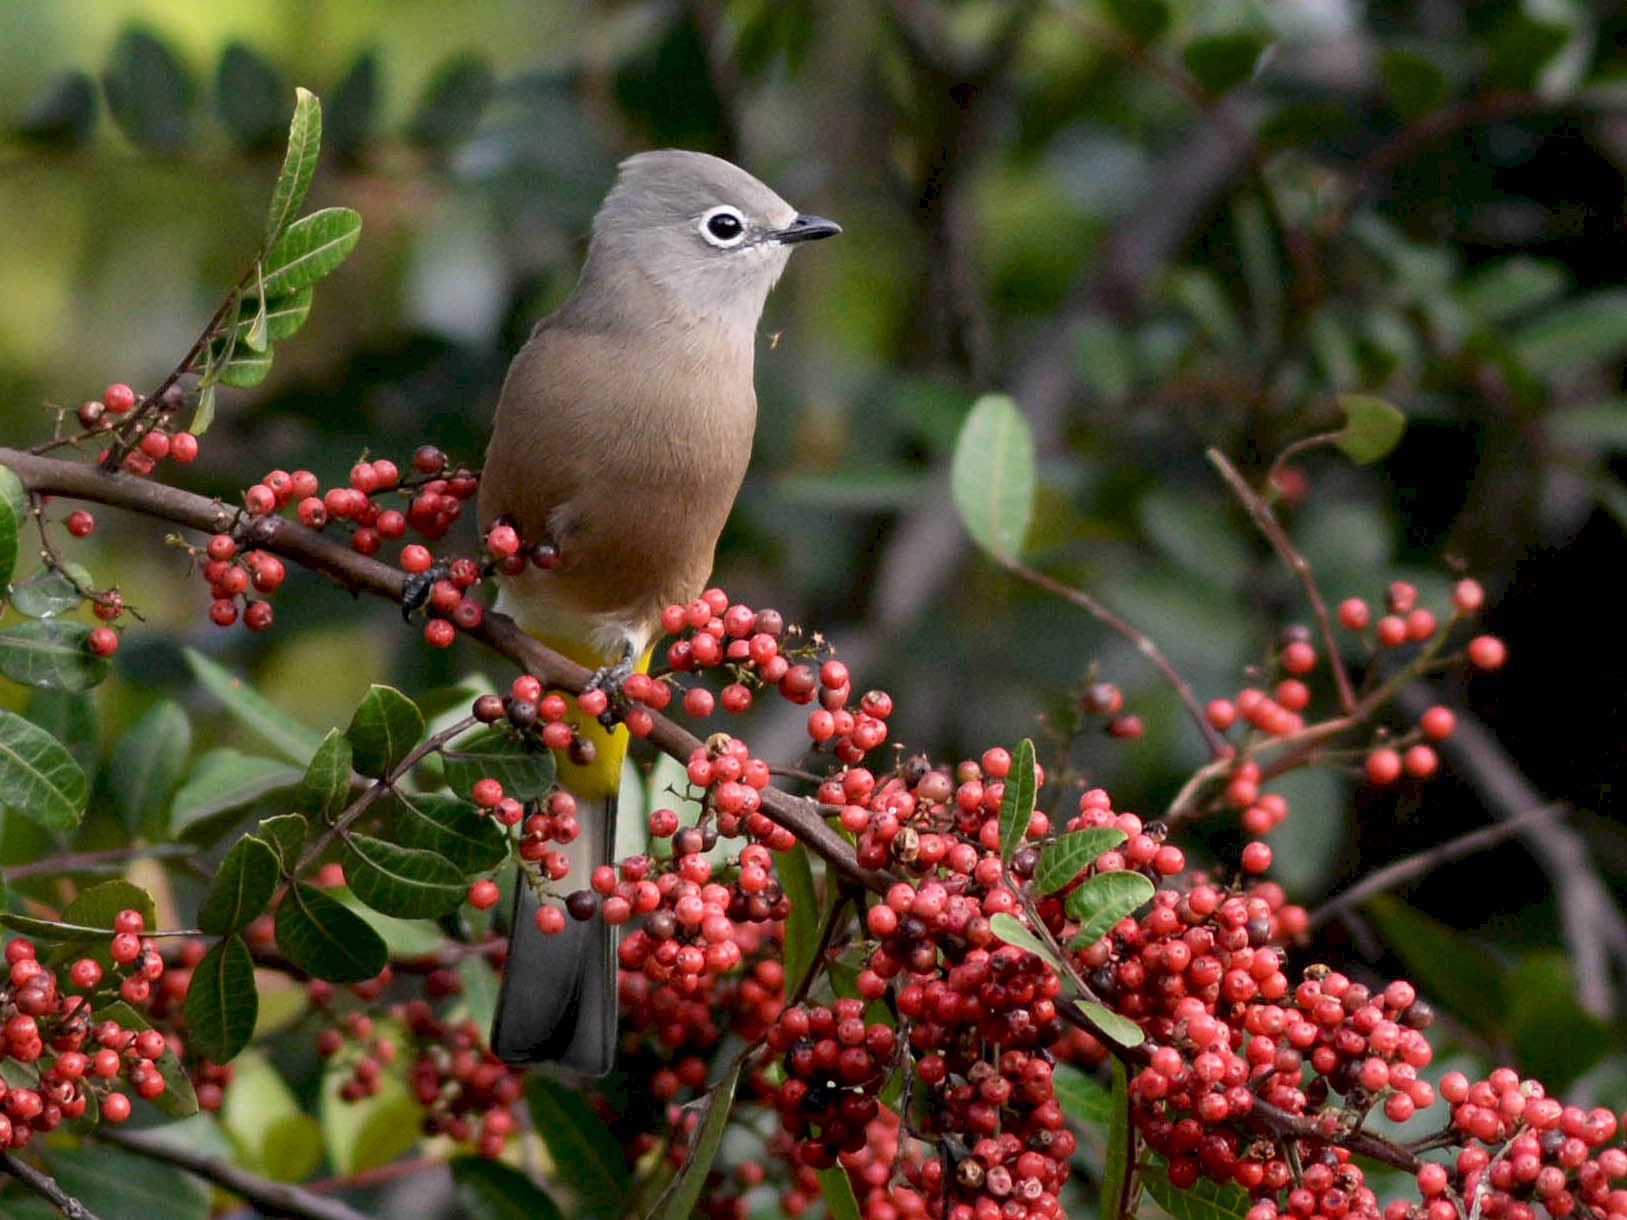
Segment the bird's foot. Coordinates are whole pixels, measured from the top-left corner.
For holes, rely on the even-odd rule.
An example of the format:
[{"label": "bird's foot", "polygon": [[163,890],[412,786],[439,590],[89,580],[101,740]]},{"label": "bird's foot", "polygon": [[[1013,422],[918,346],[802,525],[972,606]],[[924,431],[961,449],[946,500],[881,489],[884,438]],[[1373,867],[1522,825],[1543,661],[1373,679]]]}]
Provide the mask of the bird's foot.
[{"label": "bird's foot", "polygon": [[427,603],[430,591],[436,581],[448,575],[447,565],[439,564],[421,573],[407,575],[403,583],[401,599],[403,619],[409,622],[412,614]]},{"label": "bird's foot", "polygon": [[623,686],[635,669],[635,660],[631,650],[615,663],[598,668],[585,685],[584,690],[600,690],[608,697],[608,705],[598,716],[598,720],[607,729],[615,727],[621,720],[629,704],[623,693]]}]

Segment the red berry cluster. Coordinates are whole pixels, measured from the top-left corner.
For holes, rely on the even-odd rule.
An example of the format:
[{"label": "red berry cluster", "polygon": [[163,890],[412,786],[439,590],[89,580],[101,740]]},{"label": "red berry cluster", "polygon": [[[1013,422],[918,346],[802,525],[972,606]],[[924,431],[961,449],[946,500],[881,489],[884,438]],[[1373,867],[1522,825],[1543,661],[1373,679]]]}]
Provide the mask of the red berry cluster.
[{"label": "red berry cluster", "polygon": [[[140,477],[152,473],[157,462],[168,458],[183,464],[196,460],[199,450],[198,438],[189,432],[173,430],[171,423],[183,404],[185,396],[177,386],[170,386],[159,399],[157,412],[150,419],[132,424],[136,431],[125,436],[126,443],[134,443],[122,460],[122,469]],[[115,383],[107,387],[101,399],[86,401],[77,410],[77,420],[87,435],[125,426],[125,417],[145,402],[127,384]],[[97,460],[104,460],[110,451],[104,449]]]},{"label": "red berry cluster", "polygon": [[133,1094],[151,1100],[168,1087],[158,1061],[174,1046],[155,1028],[130,1029],[111,1019],[95,1020],[91,1014],[116,994],[133,1005],[144,1005],[152,982],[163,973],[163,963],[152,941],[141,936],[145,921],[139,911],[125,909],[116,916],[114,934],[105,951],[114,967],[111,977],[96,955],[77,958],[67,967],[66,980],[73,991],[62,990],[57,971],[39,960],[34,943],[21,937],[7,941],[3,952],[8,971],[0,985],[0,1048],[5,1058],[24,1065],[36,1082],[12,1085],[0,1079],[0,1150],[21,1147],[65,1121],[84,1116],[93,1097],[103,1121],[121,1123],[131,1114],[131,1095],[114,1087],[120,1080]]},{"label": "red berry cluster", "polygon": [[424,1108],[423,1129],[428,1135],[445,1135],[461,1143],[472,1143],[482,1156],[498,1157],[518,1127],[514,1108],[523,1095],[522,1076],[496,1058],[485,1044],[484,1032],[467,1019],[451,1023],[437,1016],[427,1001],[417,998],[404,1005],[399,1014],[413,1044],[413,1057],[408,1070],[409,1085],[416,1101]]},{"label": "red berry cluster", "polygon": [[212,598],[209,617],[217,626],[231,626],[241,616],[245,626],[254,631],[264,631],[272,625],[273,611],[270,602],[252,597],[251,592],[268,595],[276,591],[286,578],[286,567],[278,557],[262,550],[240,552],[238,543],[229,533],[219,533],[211,537],[205,547],[205,560],[201,568],[202,577],[209,585]]},{"label": "red berry cluster", "polygon": [[869,1123],[879,1114],[878,1092],[894,1065],[898,1036],[888,1024],[866,1023],[860,999],[839,999],[832,1006],[798,1006],[786,1009],[765,1036],[768,1049],[782,1056],[784,1078],[773,1099],[784,1130],[798,1141],[795,1154],[803,1165],[816,1169],[831,1168],[840,1153],[857,1151],[866,1145]]}]

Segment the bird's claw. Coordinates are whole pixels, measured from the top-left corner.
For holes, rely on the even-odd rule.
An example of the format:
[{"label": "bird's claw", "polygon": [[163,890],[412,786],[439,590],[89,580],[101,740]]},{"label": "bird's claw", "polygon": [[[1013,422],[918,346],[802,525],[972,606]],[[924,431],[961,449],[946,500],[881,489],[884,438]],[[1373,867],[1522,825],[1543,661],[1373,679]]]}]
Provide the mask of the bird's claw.
[{"label": "bird's claw", "polygon": [[411,615],[426,604],[431,589],[437,580],[447,575],[448,570],[445,565],[437,565],[421,573],[408,574],[403,581],[401,600],[403,621],[410,621]]},{"label": "bird's claw", "polygon": [[597,718],[606,729],[614,728],[621,720],[628,703],[623,693],[623,686],[635,669],[634,657],[630,651],[617,662],[603,666],[596,670],[585,685],[584,690],[602,690],[608,698],[608,704],[605,710]]}]

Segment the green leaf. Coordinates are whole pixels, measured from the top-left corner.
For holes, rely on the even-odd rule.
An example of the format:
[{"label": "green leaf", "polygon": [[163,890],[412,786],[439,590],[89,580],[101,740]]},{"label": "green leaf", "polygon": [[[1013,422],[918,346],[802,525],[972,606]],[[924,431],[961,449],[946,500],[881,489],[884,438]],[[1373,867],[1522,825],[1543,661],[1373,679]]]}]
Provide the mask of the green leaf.
[{"label": "green leaf", "polygon": [[[695,1214],[697,1204],[723,1139],[743,1062],[736,1057],[729,1070],[704,1099],[693,1107],[702,1116],[684,1162],[652,1212],[660,1220],[687,1220]],[[844,1214],[833,1207],[831,1215],[839,1218]],[[845,1184],[845,1170],[836,1170]],[[828,1190],[823,1192],[828,1202],[831,1196]]]},{"label": "green leaf", "polygon": [[1017,557],[1029,527],[1034,496],[1035,461],[1032,437],[1027,422],[1011,398],[1001,395],[986,395],[975,403],[957,438],[951,469],[951,493],[963,525],[976,544],[997,558],[1010,559]]},{"label": "green leaf", "polygon": [[1396,111],[1409,120],[1419,117],[1435,109],[1445,101],[1448,90],[1448,81],[1442,67],[1426,56],[1406,49],[1389,48],[1380,53],[1379,68],[1385,91]]},{"label": "green leaf", "polygon": [[999,818],[999,843],[1002,862],[1008,865],[1026,836],[1035,806],[1036,788],[1035,752],[1032,740],[1025,738],[1020,743],[1012,758],[1011,767],[1004,781]]},{"label": "green leaf", "polygon": [[1095,1001],[1081,1000],[1078,1005],[1103,1034],[1121,1045],[1131,1047],[1140,1045],[1145,1039],[1145,1033],[1134,1021]]},{"label": "green leaf", "polygon": [[341,1060],[329,1060],[323,1075],[319,1107],[320,1129],[327,1157],[336,1172],[348,1177],[398,1160],[421,1143],[422,1107],[410,1096],[397,1071],[386,1071],[379,1079],[379,1092],[354,1102],[340,1098],[342,1083],[352,1075],[348,1064]]},{"label": "green leaf", "polygon": [[45,1165],[60,1187],[93,1214],[102,1217],[132,1216],[163,1217],[167,1220],[207,1220],[209,1213],[209,1187],[203,1180],[162,1162],[99,1141],[92,1146],[48,1148]]},{"label": "green leaf", "polygon": [[1112,1086],[1109,1103],[1109,1123],[1100,1194],[1102,1214],[1108,1216],[1133,1216],[1137,1214],[1133,1199],[1126,1199],[1125,1194],[1132,1170],[1135,1134],[1129,1120],[1128,1079],[1125,1064],[1121,1059],[1109,1056]]},{"label": "green leaf", "polygon": [[268,297],[289,293],[316,283],[339,265],[354,247],[359,237],[362,224],[360,214],[349,208],[333,207],[315,212],[292,223],[262,259],[263,289]]},{"label": "green leaf", "polygon": [[404,847],[370,836],[353,833],[345,836],[344,869],[350,888],[363,903],[382,913],[404,919],[433,918],[453,911],[461,904],[468,891],[461,872],[451,861],[432,851]]},{"label": "green leaf", "polygon": [[452,748],[442,750],[447,784],[462,797],[472,800],[472,787],[479,779],[489,776],[500,781],[506,795],[522,801],[529,801],[545,795],[554,784],[555,764],[552,752],[510,737],[501,729],[488,729],[460,739]]},{"label": "green leaf", "polygon": [[496,82],[491,66],[484,57],[470,52],[450,60],[440,67],[425,87],[407,130],[408,142],[429,150],[444,150],[471,137],[496,91]]},{"label": "green leaf", "polygon": [[184,1011],[189,1044],[216,1063],[228,1063],[247,1045],[253,1034],[258,1014],[258,1000],[252,955],[244,941],[238,935],[231,935],[213,945],[194,969],[185,996]]},{"label": "green leaf", "polygon": [[797,843],[787,850],[775,854],[776,872],[789,903],[784,929],[784,964],[787,990],[798,988],[812,964],[819,940],[821,915],[810,862],[803,844]]},{"label": "green leaf", "polygon": [[102,79],[109,110],[117,126],[132,143],[154,152],[169,154],[178,152],[189,142],[195,87],[181,61],[168,46],[146,28],[129,27],[120,35]]},{"label": "green leaf", "polygon": [[366,144],[372,137],[378,109],[378,70],[376,54],[369,49],[359,54],[333,90],[327,108],[327,128],[331,144],[342,160],[354,162],[360,159]]},{"label": "green leaf", "polygon": [[322,1135],[316,1120],[302,1111],[289,1086],[266,1055],[251,1049],[234,1059],[232,1085],[225,1093],[219,1123],[236,1147],[243,1167],[282,1182],[302,1180],[315,1170],[322,1156]]},{"label": "green leaf", "polygon": [[322,116],[320,103],[316,95],[301,87],[297,87],[294,111],[289,127],[284,160],[273,190],[264,239],[267,247],[272,246],[284,233],[302,206],[316,167],[322,136]]},{"label": "green leaf", "polygon": [[1199,37],[1187,46],[1182,57],[1187,70],[1204,90],[1211,95],[1223,94],[1248,81],[1266,45],[1266,40],[1259,33],[1242,31]]},{"label": "green leaf", "polygon": [[1163,1210],[1175,1220],[1243,1220],[1252,1204],[1248,1194],[1234,1183],[1218,1183],[1201,1176],[1191,1187],[1178,1187],[1170,1182],[1166,1168],[1160,1163],[1147,1166],[1142,1174],[1142,1180],[1147,1191]]},{"label": "green leaf", "polygon": [[831,1220],[863,1220],[848,1172],[838,1165],[814,1172],[819,1183],[820,1197],[825,1203]]},{"label": "green leaf", "polygon": [[345,735],[353,749],[352,766],[366,776],[382,778],[393,773],[424,734],[424,719],[417,706],[396,688],[375,684],[370,686],[353,715]]},{"label": "green leaf", "polygon": [[156,926],[156,911],[153,899],[147,891],[132,883],[121,879],[113,879],[85,889],[63,911],[63,922],[101,930],[102,934],[112,936],[116,916],[125,909],[138,910],[142,915],[149,931]]},{"label": "green leaf", "polygon": [[276,943],[295,966],[317,977],[336,983],[360,983],[378,975],[387,962],[387,950],[383,940],[363,919],[312,885],[301,883],[290,888],[277,910],[275,922]]},{"label": "green leaf", "polygon": [[27,105],[18,123],[17,132],[24,140],[38,145],[72,147],[86,144],[94,134],[99,112],[95,82],[87,73],[77,70],[68,70],[53,76]]},{"label": "green leaf", "polygon": [[563,1213],[537,1183],[519,1170],[509,1165],[478,1156],[466,1155],[452,1158],[449,1164],[459,1215],[469,1220],[563,1220]]},{"label": "green leaf", "polygon": [[48,828],[67,829],[78,824],[87,799],[88,787],[85,775],[63,745],[48,732],[14,713],[0,708],[0,805]]},{"label": "green leaf", "polygon": [[1063,1062],[1053,1066],[1052,1083],[1055,1096],[1065,1115],[1069,1118],[1104,1126],[1110,1123],[1112,1116],[1112,1099],[1110,1091],[1074,1065]]},{"label": "green leaf", "polygon": [[197,680],[220,701],[231,715],[291,761],[303,767],[321,745],[322,738],[278,709],[249,685],[197,650],[189,647],[183,650],[188,664]]},{"label": "green leaf", "polygon": [[65,692],[35,688],[30,693],[25,714],[30,721],[49,732],[65,745],[87,776],[96,769],[101,754],[95,705],[91,696],[84,692]]},{"label": "green leaf", "polygon": [[1118,871],[1098,874],[1088,879],[1065,897],[1064,906],[1067,915],[1082,926],[1070,943],[1072,948],[1088,946],[1105,934],[1120,920],[1151,900],[1155,892],[1154,884],[1139,872]]},{"label": "green leaf", "polygon": [[11,599],[13,607],[20,613],[31,618],[48,618],[73,610],[86,599],[81,589],[91,584],[88,572],[78,565],[70,563],[64,566],[65,570],[42,569],[28,580],[13,589]]},{"label": "green leaf", "polygon": [[1104,852],[1114,849],[1127,839],[1125,832],[1113,827],[1097,827],[1065,833],[1041,851],[1033,876],[1033,886],[1041,894],[1055,893],[1073,881]]},{"label": "green leaf", "polygon": [[337,728],[330,730],[316,751],[299,784],[295,796],[295,802],[300,811],[330,823],[350,802],[353,765],[352,745]]},{"label": "green leaf", "polygon": [[257,917],[271,899],[281,874],[277,853],[263,840],[246,834],[236,842],[217,867],[197,915],[198,926],[205,934],[220,935],[235,932],[245,927]]},{"label": "green leaf", "polygon": [[211,830],[218,830],[222,819],[243,815],[259,802],[275,795],[293,792],[301,777],[298,769],[271,759],[245,755],[235,750],[222,748],[208,751],[196,762],[188,779],[176,792],[170,806],[168,823],[170,835],[188,837],[196,841],[205,840]]},{"label": "green leaf", "polygon": [[503,863],[509,856],[508,838],[493,819],[480,813],[469,803],[446,793],[429,794],[397,792],[392,801],[394,839],[403,846],[437,853],[451,862],[463,876],[492,869]]},{"label": "green leaf", "polygon": [[995,936],[1008,944],[1035,954],[1060,974],[1064,974],[1063,968],[1051,948],[1014,915],[1002,912],[990,917],[990,926]]},{"label": "green leaf", "polygon": [[1627,289],[1597,291],[1549,308],[1518,329],[1511,338],[1515,354],[1531,373],[1541,378],[1576,373],[1604,361],[1618,359],[1627,349]]},{"label": "green leaf", "polygon": [[535,1129],[550,1153],[559,1180],[579,1197],[585,1215],[618,1216],[624,1214],[631,1179],[618,1141],[588,1104],[585,1096],[562,1083],[534,1074],[527,1080],[525,1094]]},{"label": "green leaf", "polygon": [[1335,445],[1357,464],[1371,464],[1388,455],[1398,443],[1405,428],[1405,416],[1394,405],[1376,397],[1360,394],[1341,394],[1336,400],[1345,417],[1345,427],[1333,437]]},{"label": "green leaf", "polygon": [[0,911],[0,925],[38,941],[52,943],[111,938],[113,932],[112,926],[100,927],[29,916],[14,912]]},{"label": "green leaf", "polygon": [[1155,42],[1168,30],[1171,20],[1170,7],[1162,0],[1104,0],[1104,8],[1109,18],[1127,36],[1138,45],[1145,46]]},{"label": "green leaf", "polygon": [[285,870],[292,869],[296,864],[304,846],[308,832],[308,825],[302,815],[291,813],[268,818],[261,821],[254,832],[254,837],[267,844],[277,855]]},{"label": "green leaf", "polygon": [[199,397],[189,429],[196,437],[205,434],[213,421],[215,413],[215,386],[211,383],[199,386]]},{"label": "green leaf", "polygon": [[263,382],[269,374],[273,361],[272,351],[255,352],[245,344],[236,348],[231,358],[215,370],[219,383],[238,388],[251,388]]},{"label": "green leaf", "polygon": [[27,497],[21,481],[9,467],[0,466],[0,599],[5,596],[19,556],[19,532],[27,506]]},{"label": "green leaf", "polygon": [[297,332],[307,319],[314,296],[314,288],[306,287],[278,297],[265,299],[262,311],[260,294],[245,294],[240,303],[235,328],[236,341],[240,344],[248,343],[248,333],[263,318],[264,340],[275,343]]},{"label": "green leaf", "polygon": [[[268,354],[269,343],[266,301],[263,292],[257,290],[252,298],[253,308],[247,327],[239,330],[238,341],[251,352],[258,354]],[[248,305],[250,299],[245,297],[243,303],[244,307]]]},{"label": "green leaf", "polygon": [[289,112],[286,82],[276,68],[260,54],[239,41],[232,41],[223,51],[216,73],[215,99],[222,123],[239,149],[253,153],[275,147]]},{"label": "green leaf", "polygon": [[1566,1089],[1602,1057],[1610,1045],[1611,1030],[1577,1003],[1573,962],[1558,951],[1528,953],[1516,964],[1510,988],[1509,1040],[1518,1056],[1522,1071],[1528,1071],[1557,1092]]},{"label": "green leaf", "polygon": [[31,619],[0,631],[0,673],[16,682],[42,688],[69,691],[80,691],[92,688],[104,680],[111,668],[108,658],[91,654],[86,643],[92,628],[80,623],[54,619]]},{"label": "green leaf", "polygon": [[155,839],[165,838],[172,798],[186,771],[191,745],[191,725],[184,711],[175,703],[165,698],[153,706],[123,733],[112,749],[105,771],[106,789],[117,808],[123,824],[131,831]]},{"label": "green leaf", "polygon": [[1389,896],[1380,894],[1364,903],[1362,909],[1375,926],[1381,942],[1407,966],[1407,977],[1427,979],[1429,996],[1480,1033],[1498,1039],[1510,1006],[1509,973],[1495,956],[1457,930]]}]

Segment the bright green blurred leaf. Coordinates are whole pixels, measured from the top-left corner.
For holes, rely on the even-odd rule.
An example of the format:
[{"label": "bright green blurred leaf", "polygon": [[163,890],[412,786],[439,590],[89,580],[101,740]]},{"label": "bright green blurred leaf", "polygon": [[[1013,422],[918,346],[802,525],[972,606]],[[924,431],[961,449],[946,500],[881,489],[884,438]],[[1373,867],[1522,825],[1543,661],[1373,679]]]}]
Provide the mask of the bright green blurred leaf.
[{"label": "bright green blurred leaf", "polygon": [[1012,399],[1003,395],[986,395],[975,403],[958,436],[951,468],[951,490],[962,524],[978,545],[999,559],[1017,557],[1028,529],[1034,496],[1035,464],[1033,441],[1026,421]]},{"label": "bright green blurred leaf", "polygon": [[578,1196],[587,1214],[613,1216],[622,1215],[631,1181],[619,1143],[581,1094],[562,1083],[534,1074],[527,1080],[525,1094],[537,1134],[542,1138],[555,1165],[559,1181]]},{"label": "bright green blurred leaf", "polygon": [[176,154],[189,142],[191,134],[191,110],[195,96],[195,85],[177,54],[154,34],[141,26],[126,27],[115,45],[102,81],[110,113],[123,134],[134,144],[159,154]]},{"label": "bright green blurred leaf", "polygon": [[1120,920],[1133,913],[1153,897],[1155,888],[1150,880],[1138,872],[1118,871],[1098,874],[1089,878],[1066,896],[1064,906],[1067,916],[1080,924],[1080,929],[1071,942],[1072,946],[1083,947],[1093,943],[1104,935]]},{"label": "bright green blurred leaf", "polygon": [[1371,464],[1388,455],[1399,441],[1405,428],[1405,416],[1393,405],[1376,397],[1360,394],[1341,394],[1336,400],[1345,417],[1345,427],[1333,438],[1336,446],[1358,464]]},{"label": "bright green blurred leaf", "polygon": [[167,698],[153,705],[122,734],[112,749],[105,771],[106,789],[123,824],[132,832],[154,839],[164,838],[168,831],[168,817],[173,797],[185,774],[191,747],[191,725],[183,709]]},{"label": "bright green blurred leaf", "polygon": [[1037,788],[1034,745],[1031,739],[1024,738],[1013,753],[1010,770],[1005,778],[999,816],[999,843],[1002,862],[1009,865],[1013,856],[1025,838],[1033,815]]},{"label": "bright green blurred leaf", "polygon": [[235,750],[222,748],[208,751],[195,762],[188,778],[176,792],[171,803],[168,824],[170,834],[207,842],[208,834],[223,829],[225,818],[241,816],[259,802],[275,795],[292,794],[301,777],[299,769],[271,759],[246,755]]},{"label": "bright green blurred leaf", "polygon": [[1452,1014],[1485,1035],[1498,1036],[1509,1010],[1508,972],[1495,956],[1460,932],[1387,895],[1377,895],[1363,904],[1362,910],[1373,923],[1382,943],[1405,964],[1407,976],[1428,981],[1428,997],[1446,1007]]},{"label": "bright green blurred leaf", "polygon": [[1125,841],[1128,835],[1122,830],[1111,827],[1095,827],[1065,833],[1041,850],[1032,881],[1034,888],[1040,894],[1056,893],[1073,881],[1104,852],[1111,850]]},{"label": "bright green blurred leaf", "polygon": [[422,148],[440,152],[473,136],[483,114],[496,93],[496,79],[490,64],[482,55],[466,54],[455,57],[439,67],[426,85],[407,129],[408,141]]},{"label": "bright green blurred leaf", "polygon": [[249,685],[197,650],[189,647],[183,650],[188,664],[197,680],[225,706],[226,710],[243,725],[261,737],[289,760],[303,767],[321,745],[322,737],[279,710]]},{"label": "bright green blurred leaf", "polygon": [[[737,1056],[724,1076],[695,1108],[700,1121],[683,1164],[658,1203],[653,1214],[661,1220],[691,1220],[723,1139],[743,1063]],[[838,1171],[845,1185],[847,1180],[845,1171]],[[839,1216],[839,1212],[832,1208],[832,1216]]]},{"label": "bright green blurred leaf", "polygon": [[232,41],[223,51],[217,67],[215,89],[216,104],[223,125],[238,148],[253,153],[276,146],[290,110],[287,85],[278,70],[264,57],[242,42]]}]

